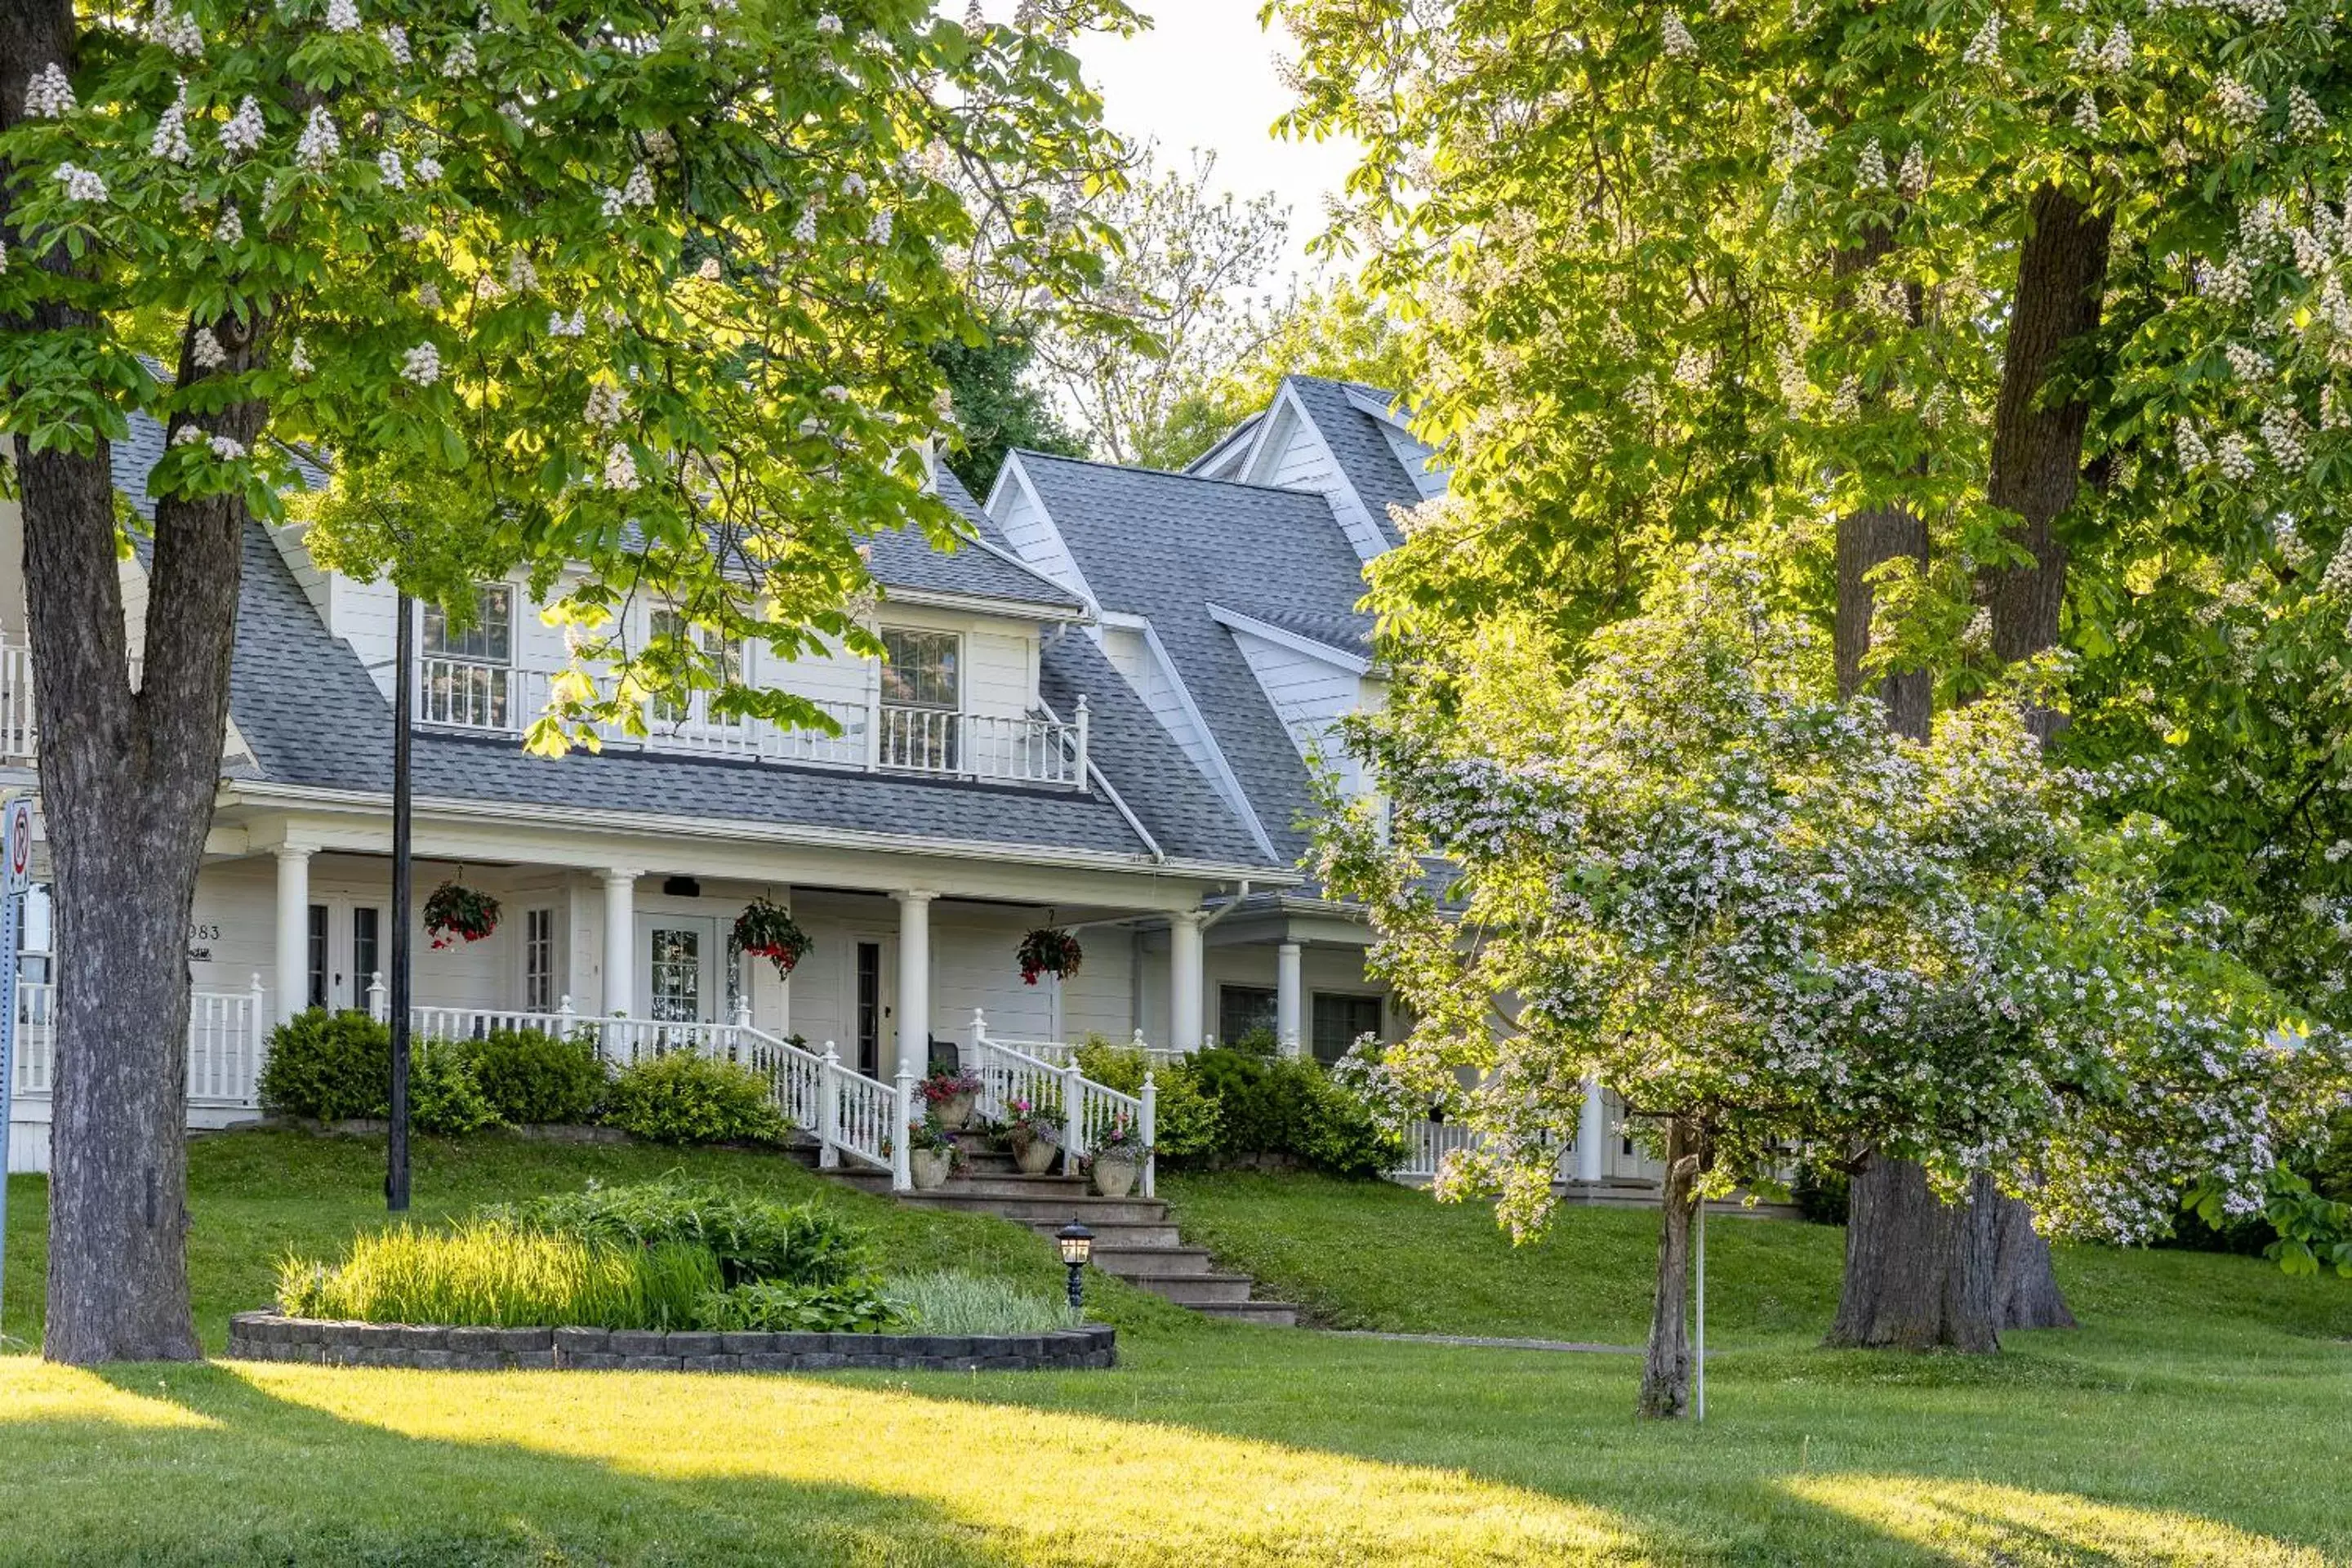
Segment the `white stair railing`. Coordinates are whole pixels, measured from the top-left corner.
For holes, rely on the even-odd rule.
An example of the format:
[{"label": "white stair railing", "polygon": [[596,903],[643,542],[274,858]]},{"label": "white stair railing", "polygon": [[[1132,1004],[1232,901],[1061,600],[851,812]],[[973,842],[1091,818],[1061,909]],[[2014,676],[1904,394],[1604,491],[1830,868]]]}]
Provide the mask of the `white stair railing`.
[{"label": "white stair railing", "polygon": [[12,643],[0,647],[0,764],[31,765],[37,759],[37,742],[31,652],[28,646]]},{"label": "white stair railing", "polygon": [[[267,1049],[268,1020],[259,977],[255,974],[247,990],[236,993],[191,992],[188,1026],[185,1088],[188,1103],[207,1108],[243,1109],[258,1106],[257,1081]],[[45,1100],[53,1096],[56,1085],[56,987],[53,982],[18,982],[14,1004],[17,1016],[14,1090],[19,1099]]]},{"label": "white stair railing", "polygon": [[[974,1010],[970,1069],[982,1084],[977,1101],[978,1113],[996,1121],[1008,1121],[1015,1106],[1025,1102],[1034,1111],[1055,1107],[1062,1125],[1061,1142],[1069,1173],[1116,1128],[1126,1127],[1148,1146],[1155,1141],[1156,1088],[1151,1073],[1146,1074],[1139,1096],[1123,1093],[1087,1078],[1064,1048],[1064,1062],[1055,1063],[989,1035],[983,1010]],[[1148,1198],[1156,1193],[1156,1155],[1147,1158],[1141,1173],[1141,1194]]]}]

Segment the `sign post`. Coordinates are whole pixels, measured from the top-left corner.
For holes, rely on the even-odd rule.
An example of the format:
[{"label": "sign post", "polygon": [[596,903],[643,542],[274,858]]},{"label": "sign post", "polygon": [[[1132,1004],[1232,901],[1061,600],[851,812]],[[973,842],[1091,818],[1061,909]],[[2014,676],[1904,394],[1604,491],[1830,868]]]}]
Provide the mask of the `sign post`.
[{"label": "sign post", "polygon": [[16,1071],[18,1003],[16,984],[25,895],[30,887],[33,836],[30,797],[20,794],[0,807],[0,1300],[5,1300],[5,1240],[7,1230],[7,1173]]}]

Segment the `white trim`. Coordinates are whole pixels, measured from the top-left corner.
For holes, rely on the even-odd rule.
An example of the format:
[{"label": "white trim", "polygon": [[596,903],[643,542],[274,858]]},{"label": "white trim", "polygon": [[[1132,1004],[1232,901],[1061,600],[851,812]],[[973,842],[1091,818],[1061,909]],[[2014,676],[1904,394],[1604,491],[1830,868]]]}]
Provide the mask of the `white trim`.
[{"label": "white trim", "polygon": [[[877,580],[877,595],[884,604],[954,610],[1048,622],[1084,621],[1088,613],[1087,605],[1002,598],[936,589],[895,587]],[[1032,575],[1051,581],[1015,558],[1012,563]]]},{"label": "white trim", "polygon": [[1100,601],[1088,584],[1075,554],[1045,503],[1023,461],[1023,454],[1017,448],[1008,453],[982,509],[1002,528],[1005,525],[998,505],[1009,483],[1017,484],[1031,507],[1053,535],[1067,565],[1072,581],[1065,583],[1024,558],[1021,563],[1029,570],[1080,597],[1089,614],[1099,616],[1101,610]]},{"label": "white trim", "polygon": [[[534,826],[646,835],[697,841],[861,851],[978,862],[1005,862],[1036,868],[1096,870],[1198,880],[1300,884],[1304,877],[1264,866],[1188,860],[1154,862],[1143,854],[1065,849],[975,840],[950,840],[860,830],[690,817],[640,812],[596,810],[529,802],[483,802],[421,796],[414,802],[416,812],[455,821],[511,824],[519,814],[529,814]],[[389,811],[388,796],[377,794],[252,781],[233,781],[220,792],[219,804],[317,807],[374,816]],[[1008,810],[1023,796],[1007,791]],[[1270,858],[1278,867],[1278,856],[1265,845]]]},{"label": "white trim", "polygon": [[[1384,520],[1374,516],[1366,499],[1361,495],[1322,430],[1296,392],[1296,376],[1285,376],[1274,405],[1268,408],[1265,427],[1270,432],[1276,423],[1275,410],[1286,404],[1317,445],[1328,465],[1338,488],[1320,490],[1293,487],[1280,487],[1324,496],[1349,545],[1366,563],[1377,558],[1391,547]],[[1245,479],[1255,471],[1265,454],[1263,444],[1253,452],[1242,474]]]},{"label": "white trim", "polygon": [[1409,436],[1412,433],[1406,420],[1398,411],[1402,397],[1384,404],[1372,397],[1352,384],[1335,382],[1336,385],[1349,402],[1361,412],[1397,428]]},{"label": "white trim", "polygon": [[1369,674],[1372,667],[1369,658],[1224,607],[1212,601],[1205,605],[1213,620],[1231,629],[1239,630],[1360,677]]},{"label": "white trim", "polygon": [[1203,478],[1230,477],[1213,474],[1211,470],[1220,466],[1234,454],[1232,449],[1255,436],[1264,425],[1265,410],[1247,416],[1207,451],[1181,469],[1184,474]]},{"label": "white trim", "polygon": [[1144,640],[1190,721],[1198,730],[1217,782],[1270,864],[1280,865],[1283,860],[1243,788],[1214,731],[1211,728],[1155,628],[1147,618],[1140,626]]}]

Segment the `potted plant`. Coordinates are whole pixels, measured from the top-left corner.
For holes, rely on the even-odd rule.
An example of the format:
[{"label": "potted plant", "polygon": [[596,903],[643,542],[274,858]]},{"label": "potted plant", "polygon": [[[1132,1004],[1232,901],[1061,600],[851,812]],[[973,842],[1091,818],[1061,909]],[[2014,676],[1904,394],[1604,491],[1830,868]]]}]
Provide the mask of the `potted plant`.
[{"label": "potted plant", "polygon": [[739,951],[768,958],[774,965],[780,978],[787,978],[814,942],[786,910],[763,895],[751,902],[737,918],[732,928],[732,940]]},{"label": "potted plant", "polygon": [[1023,939],[1016,955],[1024,984],[1034,986],[1042,973],[1051,973],[1058,978],[1066,978],[1078,973],[1083,952],[1075,937],[1066,931],[1049,927],[1032,930]]},{"label": "potted plant", "polygon": [[908,1124],[909,1164],[912,1182],[918,1190],[935,1190],[946,1184],[961,1158],[961,1149],[952,1132],[929,1115]]},{"label": "potted plant", "polygon": [[948,1131],[962,1130],[970,1123],[982,1085],[978,1077],[958,1070],[937,1069],[924,1080],[919,1090],[933,1117]]},{"label": "potted plant", "polygon": [[459,939],[470,943],[493,934],[500,916],[500,905],[495,898],[450,879],[441,884],[426,899],[422,918],[433,949],[439,950],[452,945]]},{"label": "potted plant", "polygon": [[1061,1129],[1057,1121],[1028,1100],[1013,1100],[1007,1104],[1007,1117],[1000,1131],[1013,1155],[1019,1170],[1024,1174],[1041,1174],[1049,1169],[1059,1149]]},{"label": "potted plant", "polygon": [[1124,1198],[1132,1192],[1141,1170],[1152,1152],[1151,1146],[1143,1142],[1139,1133],[1122,1118],[1103,1136],[1086,1163],[1095,1193],[1109,1198]]}]

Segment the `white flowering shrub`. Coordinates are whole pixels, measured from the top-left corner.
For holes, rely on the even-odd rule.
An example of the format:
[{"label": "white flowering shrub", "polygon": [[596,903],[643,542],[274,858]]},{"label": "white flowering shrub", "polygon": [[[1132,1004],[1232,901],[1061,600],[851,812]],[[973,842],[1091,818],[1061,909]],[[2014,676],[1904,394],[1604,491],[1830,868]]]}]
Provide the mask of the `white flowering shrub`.
[{"label": "white flowering shrub", "polygon": [[[1710,1190],[1769,1184],[1792,1147],[1877,1150],[1924,1163],[1948,1193],[1989,1169],[2053,1232],[2141,1241],[2165,1234],[2192,1184],[2233,1215],[2261,1212],[2277,1159],[2341,1099],[2344,1058],[2337,1036],[2293,1018],[2256,975],[2221,952],[2200,920],[2167,909],[2158,889],[2168,830],[2142,817],[2105,831],[2084,820],[2104,783],[2046,761],[2013,700],[1993,697],[1944,714],[1925,744],[1894,734],[1874,700],[1836,701],[1825,639],[1784,599],[1781,562],[1711,545],[1651,592],[1643,615],[1599,631],[1572,675],[1538,624],[1505,622],[1412,680],[1355,738],[1377,758],[1393,806],[1387,835],[1361,811],[1330,820],[1318,868],[1335,889],[1367,900],[1381,936],[1373,956],[1418,1021],[1387,1063],[1412,1093],[1450,1096],[1464,1068],[1478,1077],[1463,1107],[1486,1141],[1440,1174],[1441,1191],[1499,1190],[1503,1222],[1523,1234],[1546,1219],[1558,1148],[1575,1134],[1588,1076],[1617,1092],[1654,1148],[1668,1119],[1694,1127],[1709,1153]],[[1427,890],[1433,861],[1458,873],[1452,909]]]}]

